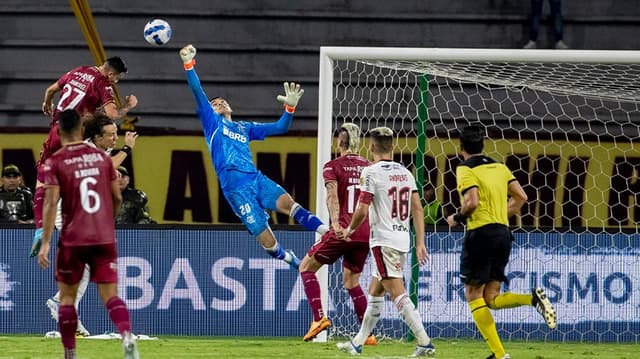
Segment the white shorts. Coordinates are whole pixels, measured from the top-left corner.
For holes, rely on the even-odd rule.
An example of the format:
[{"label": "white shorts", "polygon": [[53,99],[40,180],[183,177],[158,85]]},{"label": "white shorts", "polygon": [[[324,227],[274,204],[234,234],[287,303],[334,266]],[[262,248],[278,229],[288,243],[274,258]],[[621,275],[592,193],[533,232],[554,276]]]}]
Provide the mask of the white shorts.
[{"label": "white shorts", "polygon": [[371,248],[371,253],[375,263],[375,266],[372,272],[373,276],[379,279],[392,278],[403,278],[404,274],[403,272],[405,265],[407,256],[407,252],[402,252],[390,247],[379,246]]}]

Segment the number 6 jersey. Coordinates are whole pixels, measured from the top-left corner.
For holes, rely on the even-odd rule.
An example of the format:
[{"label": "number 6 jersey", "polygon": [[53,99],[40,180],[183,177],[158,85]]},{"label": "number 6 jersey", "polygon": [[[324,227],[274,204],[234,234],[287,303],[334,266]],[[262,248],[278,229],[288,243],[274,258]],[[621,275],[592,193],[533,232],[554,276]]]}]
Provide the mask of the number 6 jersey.
[{"label": "number 6 jersey", "polygon": [[49,158],[43,165],[45,186],[59,186],[62,205],[62,228],[59,240],[66,246],[77,246],[107,244],[115,242],[114,216],[112,190],[112,183],[117,177],[108,153],[84,143],[75,143],[63,147]]},{"label": "number 6 jersey", "polygon": [[361,190],[360,201],[369,204],[369,221],[371,229],[370,248],[381,246],[390,247],[403,252],[408,252],[410,247],[410,238],[409,225],[411,206],[410,207],[411,195],[417,189],[414,177],[403,165],[389,160],[383,160],[373,164],[362,171],[361,180]]}]

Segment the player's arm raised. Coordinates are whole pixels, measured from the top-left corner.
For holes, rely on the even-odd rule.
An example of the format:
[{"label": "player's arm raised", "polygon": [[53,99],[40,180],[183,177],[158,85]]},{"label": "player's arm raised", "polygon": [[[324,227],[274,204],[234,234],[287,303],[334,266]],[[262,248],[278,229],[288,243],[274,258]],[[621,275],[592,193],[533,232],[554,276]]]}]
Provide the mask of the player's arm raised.
[{"label": "player's arm raised", "polygon": [[53,97],[56,93],[60,91],[61,89],[57,82],[54,82],[53,84],[48,87],[45,91],[44,96],[42,107],[42,110],[43,114],[50,116],[53,112]]},{"label": "player's arm raised", "polygon": [[300,99],[304,93],[304,89],[301,88],[300,84],[284,82],[283,84],[285,95],[278,95],[276,99],[284,104],[284,111],[279,120],[273,123],[265,124],[264,131],[265,129],[265,136],[279,135],[287,133],[291,125],[296,107]]},{"label": "player's arm raised", "polygon": [[195,58],[197,51],[193,45],[187,45],[179,51],[181,57],[189,86],[194,96],[198,110],[209,108],[210,110],[211,106],[204,91],[201,86],[199,78],[195,70]]},{"label": "player's arm raised", "polygon": [[112,163],[115,168],[119,167],[125,161],[126,157],[130,156],[132,151],[135,146],[136,140],[138,136],[136,132],[127,131],[125,134],[124,141],[125,145],[119,152],[111,157]]},{"label": "player's arm raised", "polygon": [[118,109],[115,102],[109,102],[103,106],[103,110],[107,117],[108,117],[112,120],[117,120],[122,118],[127,115],[128,112],[137,106],[138,101],[136,95],[129,95],[125,97],[125,102],[126,102],[125,106]]}]

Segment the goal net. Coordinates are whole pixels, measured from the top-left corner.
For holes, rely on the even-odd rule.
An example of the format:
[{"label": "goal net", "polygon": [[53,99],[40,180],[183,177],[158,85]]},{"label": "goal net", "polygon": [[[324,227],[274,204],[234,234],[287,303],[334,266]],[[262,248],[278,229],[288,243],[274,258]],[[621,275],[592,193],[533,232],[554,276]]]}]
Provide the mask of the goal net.
[{"label": "goal net", "polygon": [[[327,219],[321,167],[337,151],[332,145],[336,127],[346,121],[358,124],[366,138],[369,129],[383,125],[392,128],[397,136],[395,158],[414,171],[420,189],[424,184],[435,187],[435,199],[441,203],[443,217],[456,211],[461,204],[455,186],[455,167],[460,164],[458,130],[468,124],[482,124],[486,129],[485,154],[508,165],[530,198],[518,218],[511,221],[515,239],[507,274],[510,279],[509,291],[529,293],[533,287],[544,287],[558,312],[558,328],[549,330],[537,312],[529,306],[492,312],[503,339],[638,341],[640,334],[640,237],[637,230],[640,216],[640,52],[604,51],[359,48],[321,48],[319,103],[317,212]],[[433,337],[467,337],[477,335],[458,275],[463,229],[450,230],[441,220],[427,224],[427,243],[431,258],[425,267],[408,262],[405,279],[408,289],[422,316],[428,334]],[[324,304],[334,325],[328,335],[353,335],[359,327],[349,296],[342,286],[340,261],[327,270]],[[389,298],[376,332],[378,336],[401,339],[409,334]],[[370,280],[370,261],[360,281],[365,291]],[[361,154],[367,156],[365,139]]]}]

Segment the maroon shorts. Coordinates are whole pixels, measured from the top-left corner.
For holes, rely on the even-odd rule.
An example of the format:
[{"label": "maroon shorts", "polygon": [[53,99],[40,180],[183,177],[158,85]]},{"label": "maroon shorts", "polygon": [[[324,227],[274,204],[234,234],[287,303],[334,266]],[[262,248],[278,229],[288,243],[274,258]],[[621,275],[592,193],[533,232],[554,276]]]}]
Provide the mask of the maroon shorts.
[{"label": "maroon shorts", "polygon": [[55,277],[56,281],[71,285],[81,281],[86,263],[90,268],[90,281],[98,283],[117,283],[117,252],[115,243],[110,244],[81,246],[66,246],[59,245],[56,255],[56,272]]},{"label": "maroon shorts", "polygon": [[314,257],[319,263],[326,264],[333,264],[341,257],[343,257],[343,267],[347,268],[354,273],[361,273],[369,253],[369,242],[353,241],[346,242],[337,238],[332,228],[330,231],[323,235],[320,241],[312,246],[307,253],[310,257]]}]

